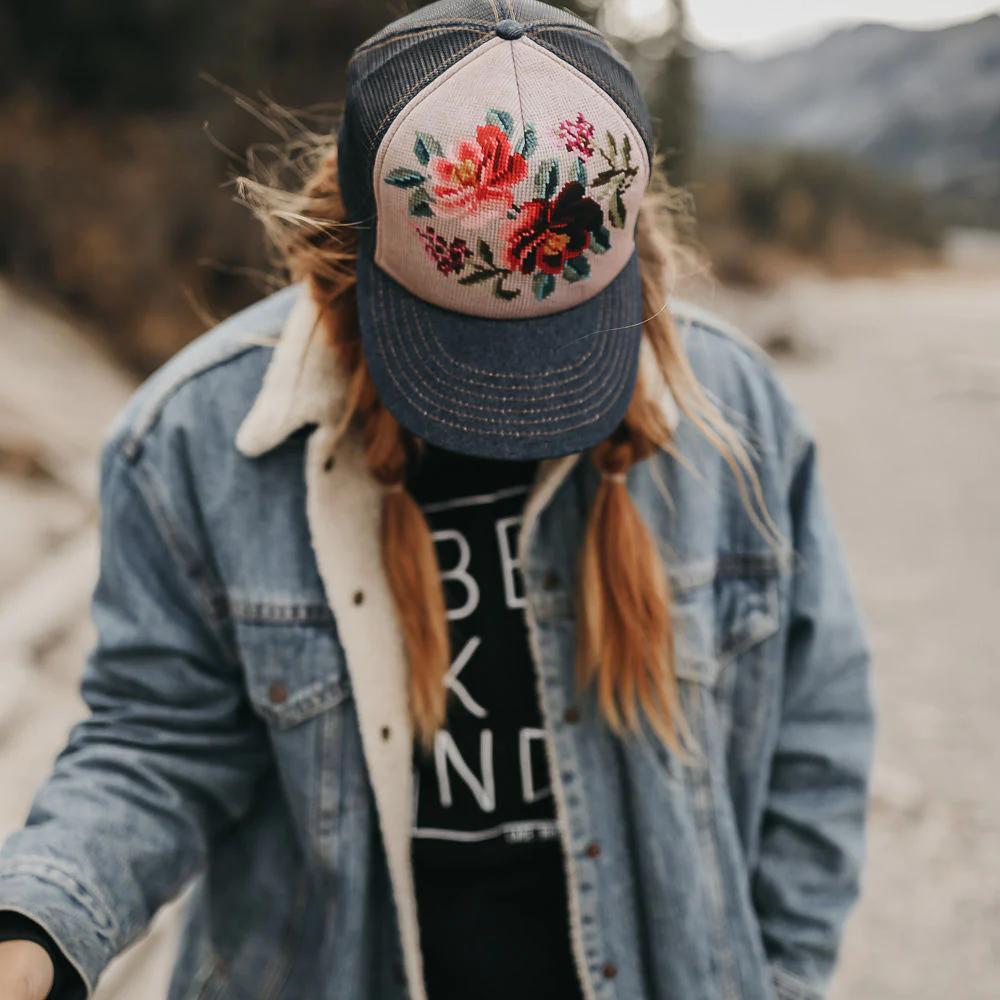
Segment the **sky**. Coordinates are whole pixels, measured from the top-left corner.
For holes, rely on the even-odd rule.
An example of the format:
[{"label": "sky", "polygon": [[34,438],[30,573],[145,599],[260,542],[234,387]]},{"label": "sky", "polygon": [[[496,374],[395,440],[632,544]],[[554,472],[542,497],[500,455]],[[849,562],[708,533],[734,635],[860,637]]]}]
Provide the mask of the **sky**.
[{"label": "sky", "polygon": [[[1000,2],[980,0],[687,0],[694,41],[713,47],[733,48],[749,53],[762,54],[775,52],[814,40],[835,28],[861,21],[881,21],[912,27],[932,27],[971,19],[987,13],[1000,11]],[[665,18],[665,0],[624,0],[632,22],[651,27]]]}]

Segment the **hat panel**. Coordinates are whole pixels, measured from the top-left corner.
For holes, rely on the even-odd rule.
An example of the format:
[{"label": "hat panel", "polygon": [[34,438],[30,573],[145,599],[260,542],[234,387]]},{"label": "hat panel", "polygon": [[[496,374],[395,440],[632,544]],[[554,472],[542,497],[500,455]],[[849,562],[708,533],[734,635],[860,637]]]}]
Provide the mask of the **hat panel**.
[{"label": "hat panel", "polygon": [[[527,36],[590,78],[604,90],[630,118],[640,133],[648,155],[652,159],[654,144],[653,128],[647,105],[634,75],[625,61],[607,40],[594,29],[576,30],[566,25],[549,22],[530,27]],[[515,8],[521,4],[513,3]]]},{"label": "hat panel", "polygon": [[442,308],[469,315],[500,319],[530,318],[567,310],[595,296],[619,274],[632,255],[638,208],[650,174],[644,138],[618,104],[585,75],[526,37],[507,42],[498,38],[482,44],[427,87],[397,116],[379,148],[374,173],[378,220],[375,262],[411,293]]},{"label": "hat panel", "polygon": [[356,222],[368,221],[375,213],[372,171],[377,150],[392,122],[413,98],[477,46],[495,39],[499,22],[515,18],[526,28],[527,36],[565,60],[608,92],[636,125],[650,154],[652,150],[652,134],[647,111],[637,84],[626,64],[602,35],[577,16],[539,0],[440,0],[392,22],[357,48],[349,64],[345,106],[338,137],[342,192],[349,215]]}]

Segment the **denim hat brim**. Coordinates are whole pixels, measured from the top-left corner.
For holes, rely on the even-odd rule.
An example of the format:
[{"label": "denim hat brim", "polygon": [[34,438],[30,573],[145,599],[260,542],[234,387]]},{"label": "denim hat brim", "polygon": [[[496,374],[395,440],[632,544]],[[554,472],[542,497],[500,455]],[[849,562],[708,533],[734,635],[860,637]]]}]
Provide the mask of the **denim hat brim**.
[{"label": "denim hat brim", "polygon": [[500,320],[477,317],[443,309],[414,296],[373,262],[372,233],[363,233],[358,260],[358,312],[364,352],[377,391],[392,415],[414,435],[436,446],[466,455],[512,460],[553,458],[587,450],[604,440],[618,427],[629,405],[637,378],[643,319],[642,295],[637,252],[611,284],[585,303],[563,312],[530,319]]}]

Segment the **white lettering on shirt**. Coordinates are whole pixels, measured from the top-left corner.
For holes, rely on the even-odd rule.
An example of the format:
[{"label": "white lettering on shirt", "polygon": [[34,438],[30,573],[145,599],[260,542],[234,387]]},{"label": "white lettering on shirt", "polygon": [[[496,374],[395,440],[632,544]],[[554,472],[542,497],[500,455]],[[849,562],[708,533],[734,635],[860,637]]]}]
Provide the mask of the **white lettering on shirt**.
[{"label": "white lettering on shirt", "polygon": [[526,607],[526,598],[523,592],[519,593],[524,588],[518,586],[520,578],[520,561],[516,553],[516,532],[519,528],[522,520],[521,516],[501,518],[495,523],[502,569],[505,598],[507,607],[511,609]]},{"label": "white lettering on shirt", "polygon": [[446,730],[440,730],[435,738],[434,753],[441,805],[449,808],[453,803],[448,764],[452,764],[456,772],[473,793],[483,812],[493,812],[496,807],[496,797],[493,766],[493,732],[485,728],[480,734],[480,766],[483,778],[478,779],[461,755],[450,733]]},{"label": "white lettering on shirt", "polygon": [[445,529],[433,533],[432,537],[435,543],[452,541],[458,545],[459,559],[455,567],[441,572],[442,581],[455,581],[466,588],[466,601],[459,608],[447,610],[447,620],[459,620],[467,617],[475,611],[479,604],[480,594],[478,583],[468,572],[471,559],[471,548],[466,538],[459,531],[452,529]]}]

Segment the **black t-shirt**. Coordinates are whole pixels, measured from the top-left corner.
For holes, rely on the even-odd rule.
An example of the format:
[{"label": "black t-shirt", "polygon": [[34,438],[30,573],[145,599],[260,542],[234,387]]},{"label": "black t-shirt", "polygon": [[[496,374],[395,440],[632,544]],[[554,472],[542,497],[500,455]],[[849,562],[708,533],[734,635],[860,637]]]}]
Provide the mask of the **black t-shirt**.
[{"label": "black t-shirt", "polygon": [[430,754],[417,749],[414,758],[416,809],[413,831],[413,860],[428,1000],[579,1000],[581,991],[571,956],[563,854],[556,824],[536,682],[523,615],[524,591],[517,563],[517,542],[523,509],[538,463],[476,459],[429,447],[409,476],[408,486],[431,525],[443,579],[451,631],[452,665],[446,682],[449,689],[448,718]]}]

